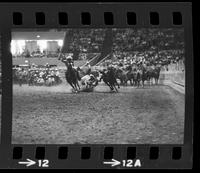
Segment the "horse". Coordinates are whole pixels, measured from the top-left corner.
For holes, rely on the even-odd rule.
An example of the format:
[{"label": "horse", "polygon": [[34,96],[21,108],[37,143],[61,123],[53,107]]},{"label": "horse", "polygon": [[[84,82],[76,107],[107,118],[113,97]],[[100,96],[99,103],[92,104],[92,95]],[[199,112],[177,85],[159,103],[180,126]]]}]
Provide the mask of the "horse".
[{"label": "horse", "polygon": [[127,79],[128,81],[127,76],[127,75],[125,71],[121,69],[117,69],[115,73],[116,73],[116,78],[120,80],[120,84],[124,86],[127,85]]},{"label": "horse", "polygon": [[160,74],[160,72],[161,68],[157,66],[158,67],[153,66],[155,67],[148,67],[146,70],[147,78],[149,82],[149,85],[153,85],[153,78],[155,81],[155,85],[159,84],[158,83],[158,81]]},{"label": "horse", "polygon": [[133,68],[129,69],[126,73],[126,82],[125,80],[127,86],[127,82],[130,81],[130,85],[133,86],[134,80],[134,73],[132,69]]},{"label": "horse", "polygon": [[154,68],[149,66],[148,67],[146,70],[147,78],[148,78],[149,86],[152,84],[153,84],[154,72]]},{"label": "horse", "polygon": [[137,84],[137,73],[136,69],[133,69],[132,73],[133,77],[132,75],[133,79],[132,77],[133,82],[133,86],[136,86]]},{"label": "horse", "polygon": [[69,65],[68,63],[67,69],[65,73],[65,77],[67,82],[69,83],[76,93],[80,90],[80,86],[79,85],[78,80],[80,81],[81,79],[79,75],[78,71],[73,68],[71,62]]},{"label": "horse", "polygon": [[149,82],[149,87],[150,85],[150,75],[149,71],[148,71],[144,68],[140,68],[137,72],[137,78],[136,76],[137,80],[136,79],[137,83],[137,87],[141,86],[140,85],[141,80],[142,82],[142,86],[144,89],[144,82],[147,81]]},{"label": "horse", "polygon": [[160,72],[161,68],[159,67],[155,67],[154,72],[153,70],[152,76],[155,80],[155,85],[158,85],[159,75],[160,77]]},{"label": "horse", "polygon": [[117,82],[116,78],[115,74],[116,75],[113,68],[109,68],[107,72],[103,71],[100,71],[100,72],[102,75],[100,79],[100,82],[102,78],[104,82],[104,83],[110,87],[111,91],[113,91],[115,89],[117,93],[118,91],[115,85],[117,85],[119,90],[120,86],[119,85]]}]

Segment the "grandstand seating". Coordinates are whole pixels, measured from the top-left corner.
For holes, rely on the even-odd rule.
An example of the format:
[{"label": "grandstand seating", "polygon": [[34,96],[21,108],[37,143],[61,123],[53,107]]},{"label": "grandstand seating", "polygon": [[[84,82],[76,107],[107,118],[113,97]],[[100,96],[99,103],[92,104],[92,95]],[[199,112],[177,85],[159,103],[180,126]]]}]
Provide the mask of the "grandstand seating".
[{"label": "grandstand seating", "polygon": [[[182,59],[184,56],[184,34],[183,29],[178,28],[166,29],[151,28],[135,29],[129,28],[123,29],[119,29],[113,28],[115,29],[66,29],[63,47],[61,51],[63,53],[72,53],[76,56],[73,58],[79,60],[90,61],[91,66],[98,64],[104,60],[111,59],[115,60],[124,59],[133,59],[136,54],[140,56],[145,56],[146,58],[150,58],[159,60],[163,59],[167,61],[173,59],[177,62],[176,58]],[[171,53],[169,52],[177,51],[181,51],[177,53]],[[45,58],[41,58],[42,64],[45,59]],[[50,63],[53,61],[49,58],[48,62]],[[97,53],[102,55],[97,55]]]}]

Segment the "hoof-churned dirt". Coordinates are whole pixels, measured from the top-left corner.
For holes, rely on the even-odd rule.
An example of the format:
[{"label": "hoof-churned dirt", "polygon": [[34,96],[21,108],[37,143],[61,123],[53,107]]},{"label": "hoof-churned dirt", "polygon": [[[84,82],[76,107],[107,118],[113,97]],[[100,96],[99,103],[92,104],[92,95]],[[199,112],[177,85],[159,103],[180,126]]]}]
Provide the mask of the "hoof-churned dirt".
[{"label": "hoof-churned dirt", "polygon": [[143,88],[127,87],[121,87],[118,92],[111,92],[107,86],[100,85],[96,87],[93,92],[86,92],[72,93],[68,86],[63,85],[52,87],[30,87],[25,85],[21,87],[15,85],[13,88],[13,124],[12,143],[17,144],[75,144],[73,143],[90,144],[166,144],[183,143],[184,133],[184,96],[171,88],[167,86],[152,86]]}]

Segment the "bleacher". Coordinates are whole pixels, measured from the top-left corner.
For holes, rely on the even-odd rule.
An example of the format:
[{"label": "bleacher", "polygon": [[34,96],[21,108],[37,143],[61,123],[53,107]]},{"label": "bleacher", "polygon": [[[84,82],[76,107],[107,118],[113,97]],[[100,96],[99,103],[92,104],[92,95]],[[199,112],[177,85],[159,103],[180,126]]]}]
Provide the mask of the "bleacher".
[{"label": "bleacher", "polygon": [[[135,58],[137,56],[143,57],[159,61],[168,61],[174,58],[176,53],[171,53],[169,52],[180,50],[180,52],[184,49],[184,40],[183,29],[177,28],[169,29],[145,28],[141,29],[129,28],[123,29],[119,29],[113,28],[115,29],[66,29],[66,32],[63,46],[60,52],[64,54],[69,53],[73,53],[73,59],[77,61],[79,65],[84,62],[89,61],[92,66],[109,59],[115,61],[131,59]],[[59,64],[60,67],[65,65],[61,62],[57,62],[58,56],[50,56],[45,57],[41,56],[37,57],[31,57],[27,60],[33,61],[32,59],[35,58],[34,62],[46,63],[53,64]],[[14,63],[20,62],[26,59],[21,59],[20,55],[15,62],[14,58]],[[184,53],[177,53],[180,59],[184,57]]]},{"label": "bleacher", "polygon": [[[129,29],[125,28],[127,29],[112,29],[113,38],[112,51],[112,61],[117,61],[121,60],[130,61],[134,59],[143,58],[150,61],[159,61],[163,64],[171,63],[171,61],[177,61],[184,58],[184,35],[183,29],[159,29],[154,28],[148,29],[150,28],[136,29]],[[107,60],[109,59],[105,59],[105,61]]]},{"label": "bleacher", "polygon": [[113,38],[113,51],[142,51],[150,49],[159,48],[160,50],[165,49],[163,50],[172,49],[180,49],[184,48],[184,42],[183,37],[184,39],[183,30],[181,29],[153,29],[149,29],[143,28],[145,29],[114,29],[112,33],[116,36]]},{"label": "bleacher", "polygon": [[101,51],[102,50],[102,46],[105,36],[105,29],[68,29],[68,30],[66,33],[64,40],[64,45],[62,50],[60,51],[65,52],[72,52],[89,53],[96,53]]}]

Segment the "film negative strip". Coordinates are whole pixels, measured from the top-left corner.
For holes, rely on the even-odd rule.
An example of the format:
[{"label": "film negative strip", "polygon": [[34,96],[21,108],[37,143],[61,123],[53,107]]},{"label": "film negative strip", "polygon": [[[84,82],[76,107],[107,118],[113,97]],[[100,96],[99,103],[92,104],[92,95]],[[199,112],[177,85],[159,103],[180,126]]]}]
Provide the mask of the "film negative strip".
[{"label": "film negative strip", "polygon": [[34,168],[49,169],[53,168],[80,169],[88,168],[103,169],[135,169],[158,168],[192,168],[193,149],[192,145],[193,129],[193,65],[192,12],[190,3],[38,3],[0,3],[0,27],[1,85],[0,168]]}]

